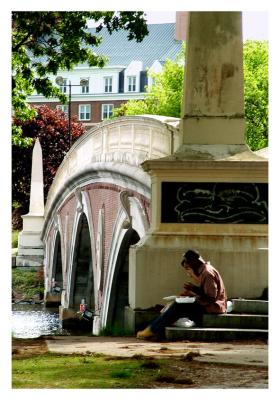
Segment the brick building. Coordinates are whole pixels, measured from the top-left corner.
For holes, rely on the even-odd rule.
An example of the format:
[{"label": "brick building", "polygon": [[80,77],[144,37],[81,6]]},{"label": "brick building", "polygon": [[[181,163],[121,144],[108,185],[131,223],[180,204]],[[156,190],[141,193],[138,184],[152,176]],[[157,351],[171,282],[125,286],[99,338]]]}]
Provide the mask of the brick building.
[{"label": "brick building", "polygon": [[[177,13],[176,23],[156,24],[148,25],[149,34],[142,42],[128,41],[126,32],[121,30],[114,32],[110,35],[105,29],[100,32],[103,38],[101,45],[93,50],[97,53],[105,55],[108,59],[108,63],[102,68],[90,67],[86,64],[77,65],[72,71],[59,71],[57,76],[49,76],[54,83],[58,75],[63,78],[59,86],[65,94],[69,94],[69,86],[71,82],[71,116],[77,115],[80,122],[84,123],[87,129],[111,116],[114,108],[132,99],[140,100],[144,98],[145,87],[153,84],[148,72],[160,72],[167,59],[175,60],[176,56],[180,52],[184,35],[183,31],[181,13]],[[35,93],[27,99],[30,104],[37,105],[48,104],[51,108],[58,107],[68,114],[68,105],[63,105],[55,98],[46,98]],[[96,28],[91,28],[92,33]]]}]

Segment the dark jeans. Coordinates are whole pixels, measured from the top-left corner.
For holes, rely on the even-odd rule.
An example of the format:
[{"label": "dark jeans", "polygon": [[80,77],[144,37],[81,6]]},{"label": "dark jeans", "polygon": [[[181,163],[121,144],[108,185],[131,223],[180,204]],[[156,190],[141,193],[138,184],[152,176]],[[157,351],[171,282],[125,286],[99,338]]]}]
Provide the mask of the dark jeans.
[{"label": "dark jeans", "polygon": [[196,302],[192,303],[178,303],[174,302],[169,308],[153,321],[150,325],[152,332],[159,334],[164,334],[164,328],[171,325],[180,318],[184,317],[194,321],[197,325],[201,324],[202,320],[202,316],[204,312],[204,307],[197,303]]}]

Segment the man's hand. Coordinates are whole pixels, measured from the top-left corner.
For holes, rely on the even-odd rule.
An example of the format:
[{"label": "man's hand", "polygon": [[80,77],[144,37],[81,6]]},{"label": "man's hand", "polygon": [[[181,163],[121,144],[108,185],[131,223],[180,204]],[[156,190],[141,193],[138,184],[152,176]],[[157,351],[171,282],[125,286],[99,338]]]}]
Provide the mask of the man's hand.
[{"label": "man's hand", "polygon": [[184,284],[184,291],[179,294],[181,296],[194,296],[196,294],[193,290],[194,287],[196,286],[189,282],[188,282]]}]

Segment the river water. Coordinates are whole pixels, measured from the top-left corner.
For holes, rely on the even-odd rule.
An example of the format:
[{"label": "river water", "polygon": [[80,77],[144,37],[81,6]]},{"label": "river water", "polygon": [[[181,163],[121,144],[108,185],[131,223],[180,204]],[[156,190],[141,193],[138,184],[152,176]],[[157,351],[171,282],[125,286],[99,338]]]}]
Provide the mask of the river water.
[{"label": "river water", "polygon": [[51,308],[47,308],[42,304],[23,304],[20,303],[12,305],[12,333],[13,337],[20,338],[34,338],[38,337],[42,335],[64,334],[59,318],[58,309]]}]

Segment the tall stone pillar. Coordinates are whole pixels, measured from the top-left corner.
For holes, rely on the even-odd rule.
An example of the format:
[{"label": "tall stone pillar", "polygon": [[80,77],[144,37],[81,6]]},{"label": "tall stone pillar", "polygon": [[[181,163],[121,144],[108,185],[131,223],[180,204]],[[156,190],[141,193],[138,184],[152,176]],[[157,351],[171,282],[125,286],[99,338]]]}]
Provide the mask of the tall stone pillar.
[{"label": "tall stone pillar", "polygon": [[43,263],[44,254],[43,249],[43,244],[41,240],[41,235],[44,219],[44,200],[43,171],[42,150],[39,139],[37,138],[33,149],[32,158],[31,185],[29,210],[28,214],[22,216],[23,220],[23,230],[19,233],[18,250],[18,255],[16,259],[16,266],[41,266]]},{"label": "tall stone pillar", "polygon": [[210,260],[220,271],[224,279],[229,297],[255,298],[261,296],[263,289],[268,286],[267,246],[267,195],[268,167],[267,160],[251,152],[245,143],[245,129],[243,87],[243,49],[241,12],[189,12],[187,21],[186,60],[182,115],[180,129],[180,144],[174,154],[164,158],[145,161],[141,167],[151,175],[152,187],[152,219],[151,228],[143,241],[130,250],[129,302],[131,310],[148,308],[158,303],[163,304],[162,297],[180,292],[186,275],[180,266],[182,253],[191,248],[199,250],[204,258]]},{"label": "tall stone pillar", "polygon": [[245,143],[244,133],[245,129],[244,112],[243,79],[243,46],[241,30],[242,26],[241,12],[194,12],[190,14],[186,41],[187,45],[183,103],[182,107],[181,144],[187,146],[192,144],[217,145],[239,145]]}]

